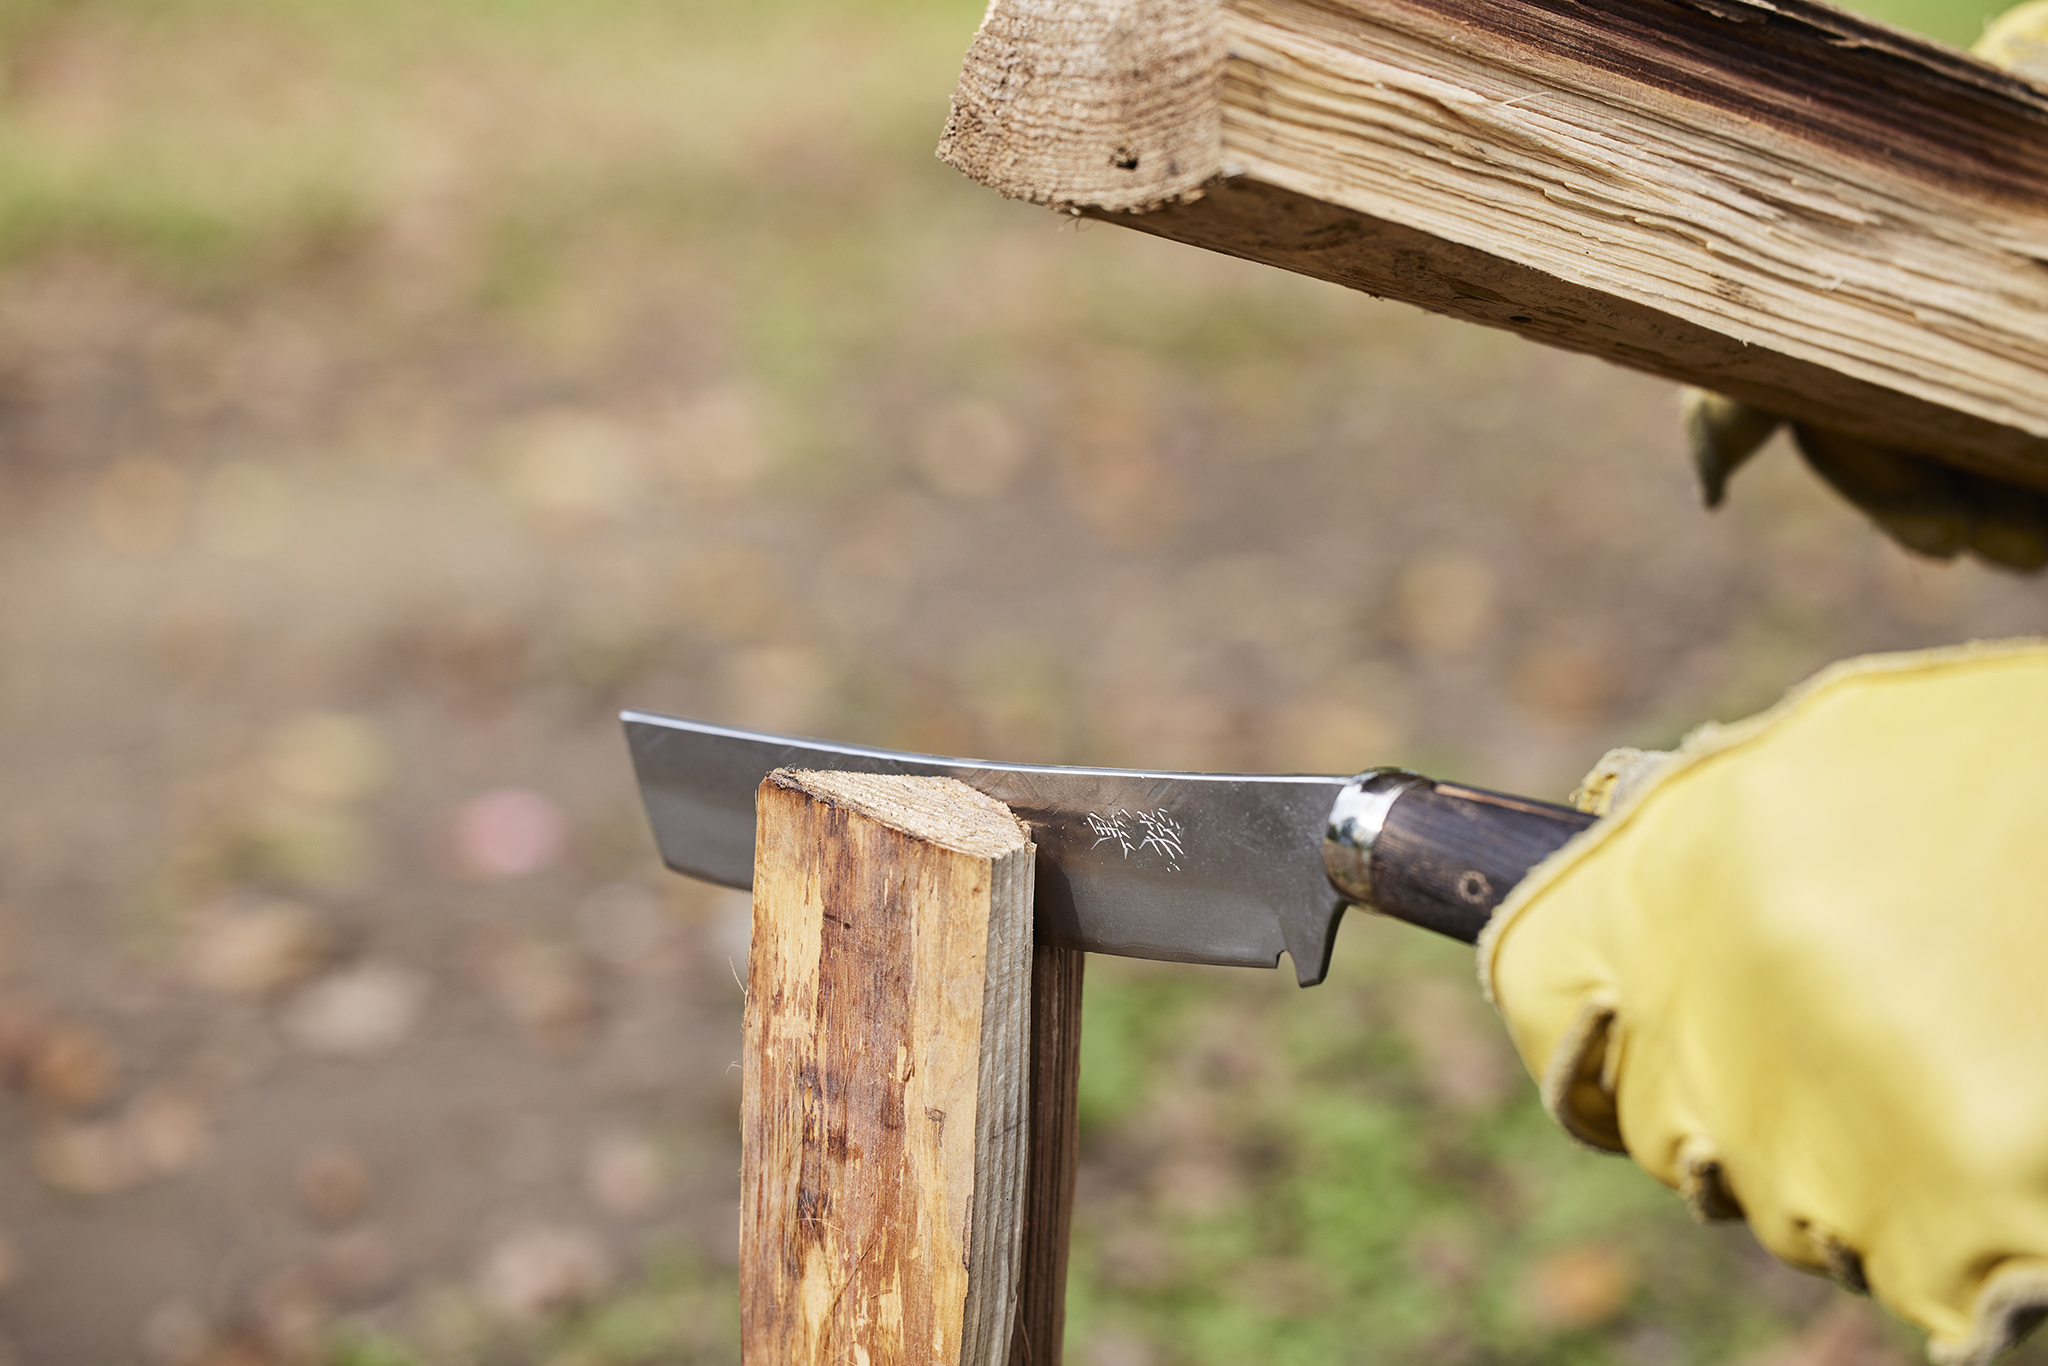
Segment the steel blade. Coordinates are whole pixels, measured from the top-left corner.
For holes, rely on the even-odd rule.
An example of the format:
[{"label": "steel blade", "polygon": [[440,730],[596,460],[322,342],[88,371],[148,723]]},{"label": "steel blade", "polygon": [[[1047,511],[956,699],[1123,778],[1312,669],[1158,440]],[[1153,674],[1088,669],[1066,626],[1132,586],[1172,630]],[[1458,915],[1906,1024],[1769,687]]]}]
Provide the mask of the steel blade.
[{"label": "steel blade", "polygon": [[1323,871],[1322,839],[1333,800],[1349,778],[1314,775],[1232,775],[1007,764],[902,752],[740,730],[642,712],[622,714],[645,805],[664,861],[679,873],[743,889],[752,879],[756,787],[776,767],[953,777],[1005,803],[1032,828],[1038,851],[1038,911],[1040,936],[1094,952],[1205,964],[1274,967],[1284,949],[1304,986],[1322,980],[1341,903]]}]

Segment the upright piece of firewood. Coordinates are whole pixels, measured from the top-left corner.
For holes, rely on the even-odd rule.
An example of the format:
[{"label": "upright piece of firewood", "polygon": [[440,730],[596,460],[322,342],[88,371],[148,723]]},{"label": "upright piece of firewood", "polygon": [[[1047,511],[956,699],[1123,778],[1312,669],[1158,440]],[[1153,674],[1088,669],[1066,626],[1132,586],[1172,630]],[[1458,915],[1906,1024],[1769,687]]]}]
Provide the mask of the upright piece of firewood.
[{"label": "upright piece of firewood", "polygon": [[1804,419],[2048,490],[2048,90],[1954,50],[1808,0],[994,0],[967,56],[939,155],[1002,193],[1326,279],[1713,389]]},{"label": "upright piece of firewood", "polygon": [[1026,1183],[1034,845],[1007,807],[951,779],[777,770],[758,788],[753,930],[746,1007],[741,1244],[742,1355],[748,1366],[1004,1366],[1013,1333]]}]

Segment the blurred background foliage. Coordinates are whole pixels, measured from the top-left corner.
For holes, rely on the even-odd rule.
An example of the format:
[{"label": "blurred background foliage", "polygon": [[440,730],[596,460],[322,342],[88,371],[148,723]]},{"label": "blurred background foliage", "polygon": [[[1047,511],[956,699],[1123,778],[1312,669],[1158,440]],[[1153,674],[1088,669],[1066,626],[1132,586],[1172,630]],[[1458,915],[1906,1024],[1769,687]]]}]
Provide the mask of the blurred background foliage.
[{"label": "blurred background foliage", "polygon": [[[994,200],[929,155],[978,6],[969,0],[0,0],[0,950],[0,1360],[184,1366],[532,1362],[572,1366],[733,1360],[737,1025],[746,900],[664,876],[647,841],[612,718],[623,704],[927,750],[1053,761],[1332,772],[1394,761],[1555,798],[1611,743],[1667,744],[1700,719],[1744,714],[1832,657],[2048,626],[2038,585],[1901,555],[1774,450],[1712,518],[1695,507],[1666,385],[1262,269]],[[1740,1229],[1703,1229],[1631,1166],[1574,1149],[1543,1118],[1457,947],[1356,915],[1326,985],[1303,994],[1276,975],[1093,960],[1084,1029],[1084,1147],[1068,1346],[1077,1366],[1277,1361],[1829,1366],[1910,1361],[1916,1345],[1873,1309],[1771,1264]],[[1988,6],[1901,0],[1873,12],[1966,43]]]}]

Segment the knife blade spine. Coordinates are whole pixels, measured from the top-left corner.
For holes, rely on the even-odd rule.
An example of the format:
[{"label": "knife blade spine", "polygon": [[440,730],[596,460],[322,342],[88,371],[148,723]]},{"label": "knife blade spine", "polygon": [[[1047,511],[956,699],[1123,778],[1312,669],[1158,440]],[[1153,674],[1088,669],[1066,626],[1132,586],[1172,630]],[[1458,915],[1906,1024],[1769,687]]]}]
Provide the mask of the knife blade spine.
[{"label": "knife blade spine", "polygon": [[[796,742],[790,749],[831,754],[895,764],[914,763],[942,767],[956,774],[978,772],[1026,774],[1058,773],[1079,776],[1119,778],[1155,778],[1197,782],[1326,785],[1349,782],[1349,775],[1299,773],[1257,774],[1003,762],[899,750],[798,736],[776,737]],[[677,725],[677,719],[658,714],[629,710],[619,713],[622,724],[643,725],[666,731],[686,730],[760,745],[764,733],[692,720],[687,727]],[[814,769],[819,765],[807,763],[801,766]]]}]

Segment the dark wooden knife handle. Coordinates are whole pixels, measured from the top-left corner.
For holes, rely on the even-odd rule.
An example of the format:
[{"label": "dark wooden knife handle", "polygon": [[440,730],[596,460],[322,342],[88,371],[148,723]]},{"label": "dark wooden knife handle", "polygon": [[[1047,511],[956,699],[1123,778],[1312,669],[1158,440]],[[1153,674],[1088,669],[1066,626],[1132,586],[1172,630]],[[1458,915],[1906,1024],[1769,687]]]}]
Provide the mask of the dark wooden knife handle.
[{"label": "dark wooden knife handle", "polygon": [[1571,808],[1454,784],[1421,782],[1400,793],[1388,810],[1370,854],[1370,905],[1377,911],[1469,943],[1474,942],[1500,902],[1533,867],[1596,819]]}]

